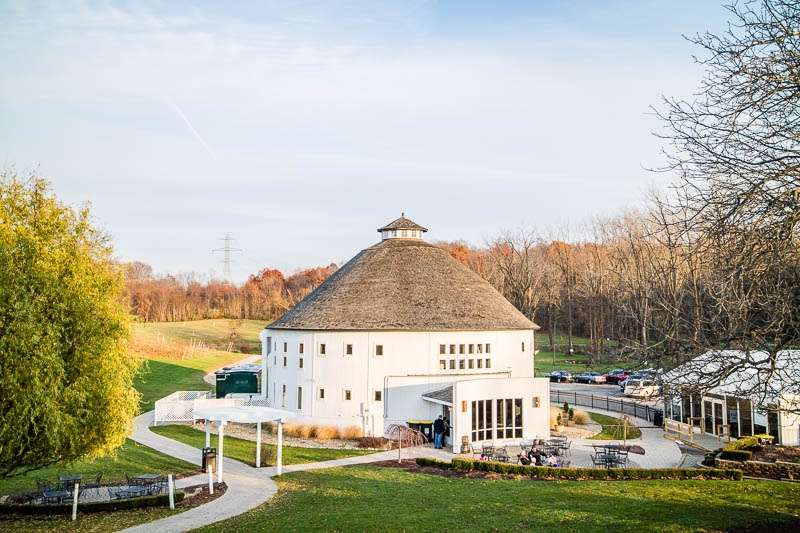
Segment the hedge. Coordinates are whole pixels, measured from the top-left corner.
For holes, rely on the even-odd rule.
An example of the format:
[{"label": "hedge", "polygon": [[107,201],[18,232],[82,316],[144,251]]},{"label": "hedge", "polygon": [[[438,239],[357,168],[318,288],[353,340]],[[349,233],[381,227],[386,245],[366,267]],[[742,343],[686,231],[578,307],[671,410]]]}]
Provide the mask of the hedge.
[{"label": "hedge", "polygon": [[522,475],[535,479],[558,480],[676,480],[697,479],[742,480],[742,471],[733,469],[687,468],[667,468],[657,469],[623,468],[606,469],[532,466],[458,458],[454,458],[451,463],[428,458],[418,458],[416,461],[419,466],[427,466],[463,472],[478,471]]},{"label": "hedge", "polygon": [[752,452],[747,450],[737,449],[731,450],[725,449],[719,453],[718,457],[721,459],[736,461],[747,461],[752,459]]},{"label": "hedge", "polygon": [[[121,500],[116,500],[100,502],[78,503],[78,513],[88,513],[137,509],[146,507],[169,506],[169,494],[161,494]],[[8,514],[23,515],[69,515],[72,511],[72,503],[68,504],[40,505],[24,504],[0,504],[0,515]],[[182,501],[186,495],[183,491],[175,491],[175,503]]]}]

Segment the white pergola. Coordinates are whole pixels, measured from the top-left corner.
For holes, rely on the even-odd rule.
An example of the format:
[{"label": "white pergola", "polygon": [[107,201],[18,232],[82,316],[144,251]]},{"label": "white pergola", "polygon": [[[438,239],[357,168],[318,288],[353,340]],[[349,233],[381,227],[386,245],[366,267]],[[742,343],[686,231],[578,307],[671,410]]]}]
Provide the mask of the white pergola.
[{"label": "white pergola", "polygon": [[261,468],[261,462],[262,422],[277,422],[277,475],[282,475],[283,424],[289,419],[295,417],[295,413],[289,411],[259,406],[212,406],[210,407],[199,407],[194,410],[193,416],[194,420],[205,420],[205,446],[210,448],[211,436],[209,422],[218,422],[217,476],[217,482],[223,482],[224,431],[224,427],[228,422],[241,423],[253,423],[257,424],[256,445],[256,467]]}]

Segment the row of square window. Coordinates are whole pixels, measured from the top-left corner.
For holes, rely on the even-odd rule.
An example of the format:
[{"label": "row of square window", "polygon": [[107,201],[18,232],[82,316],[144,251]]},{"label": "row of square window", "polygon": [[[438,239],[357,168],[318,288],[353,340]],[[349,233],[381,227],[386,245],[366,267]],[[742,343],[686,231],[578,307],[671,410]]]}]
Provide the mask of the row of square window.
[{"label": "row of square window", "polygon": [[[345,344],[345,355],[353,355],[353,344]],[[383,345],[375,345],[375,355],[382,356],[384,351],[383,349]],[[319,348],[319,355],[326,355],[326,343],[320,343]],[[298,353],[303,354],[304,352],[304,343],[299,343],[298,349]],[[284,341],[283,346],[283,353],[288,353],[288,343]]]},{"label": "row of square window", "polygon": [[[443,344],[439,344],[439,354],[444,355],[448,353],[452,355],[457,353],[460,355],[477,353],[478,354],[486,353],[487,354],[491,353],[491,344],[487,343],[483,344],[450,344],[449,345]],[[521,351],[525,353],[525,343],[524,340],[521,344]],[[457,348],[459,352],[455,352]]]},{"label": "row of square window", "polygon": [[[482,368],[491,369],[491,358],[482,358],[474,359],[462,359],[458,360],[458,370],[471,369],[484,369]],[[448,370],[448,360],[442,359],[439,362],[439,370]],[[456,359],[449,359],[449,370],[456,370]],[[304,368],[304,358],[298,358],[298,368]],[[288,367],[288,357],[283,355],[283,367]],[[273,365],[277,365],[276,356],[273,361]]]},{"label": "row of square window", "polygon": [[[491,353],[491,344],[488,343],[484,344],[449,344],[449,354],[457,354],[456,350],[458,347],[458,354],[472,354],[476,353],[480,354],[484,353],[488,354]],[[448,353],[448,345],[444,344],[439,344],[439,354],[442,355]]]},{"label": "row of square window", "polygon": [[[302,410],[302,387],[297,387],[297,409]],[[343,401],[352,401],[352,391],[349,389],[343,389]],[[374,390],[374,401],[378,402],[382,401],[382,390]],[[282,386],[282,407],[286,407],[286,402],[285,400],[287,387],[285,383]],[[318,397],[321,401],[325,399],[325,388],[318,388]]]},{"label": "row of square window", "polygon": [[[473,369],[484,369],[482,368],[491,369],[491,358],[481,358],[475,359],[469,358],[471,359],[458,359],[458,370]],[[449,361],[444,359],[439,359],[439,370],[447,370],[449,365],[450,370],[456,370],[456,359],[449,359]]]}]

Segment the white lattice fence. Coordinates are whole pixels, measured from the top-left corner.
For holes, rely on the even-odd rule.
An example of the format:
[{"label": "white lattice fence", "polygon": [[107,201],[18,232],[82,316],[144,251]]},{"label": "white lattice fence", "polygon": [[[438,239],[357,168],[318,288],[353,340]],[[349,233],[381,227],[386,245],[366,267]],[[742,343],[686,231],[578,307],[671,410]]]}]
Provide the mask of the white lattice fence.
[{"label": "white lattice fence", "polygon": [[204,391],[177,391],[155,402],[154,423],[187,422],[192,422],[195,408],[214,407],[245,406],[257,406],[270,407],[270,401],[254,394],[243,398],[213,398],[210,392]]},{"label": "white lattice fence", "polygon": [[154,424],[170,422],[189,422],[193,421],[193,413],[196,401],[209,401],[212,394],[208,391],[177,391],[155,402],[154,411]]}]

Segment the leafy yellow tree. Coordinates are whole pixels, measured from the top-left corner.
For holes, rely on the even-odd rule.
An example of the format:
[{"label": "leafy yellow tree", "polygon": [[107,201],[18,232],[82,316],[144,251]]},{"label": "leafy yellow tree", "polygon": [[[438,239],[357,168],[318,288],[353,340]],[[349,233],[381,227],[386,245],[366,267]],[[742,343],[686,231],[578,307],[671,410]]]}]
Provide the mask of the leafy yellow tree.
[{"label": "leafy yellow tree", "polygon": [[109,238],[92,226],[88,208],[74,210],[57,199],[44,179],[33,175],[22,179],[12,171],[0,172],[0,475],[7,476],[59,462],[108,454],[123,443],[137,409],[138,395],[131,385],[138,363],[125,352],[129,328],[122,273],[112,260]]}]

